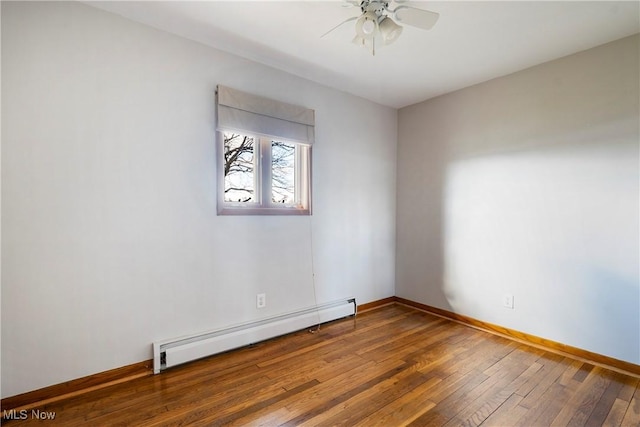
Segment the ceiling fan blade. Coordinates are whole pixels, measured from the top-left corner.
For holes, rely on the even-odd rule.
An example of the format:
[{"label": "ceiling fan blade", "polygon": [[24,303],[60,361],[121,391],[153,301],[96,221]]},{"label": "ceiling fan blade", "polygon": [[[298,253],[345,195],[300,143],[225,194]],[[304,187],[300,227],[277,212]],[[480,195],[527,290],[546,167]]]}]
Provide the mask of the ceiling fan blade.
[{"label": "ceiling fan blade", "polygon": [[344,21],[332,28],[321,36],[320,38],[323,38],[329,34],[343,25],[349,22],[352,22],[358,19],[360,17],[353,17]]},{"label": "ceiling fan blade", "polygon": [[356,0],[343,0],[343,2],[342,6],[346,8],[353,7],[358,7],[360,6],[360,2]]},{"label": "ceiling fan blade", "polygon": [[439,18],[439,14],[438,13],[422,9],[401,5],[394,10],[395,17],[400,23],[409,25],[426,30],[430,29],[435,25]]}]

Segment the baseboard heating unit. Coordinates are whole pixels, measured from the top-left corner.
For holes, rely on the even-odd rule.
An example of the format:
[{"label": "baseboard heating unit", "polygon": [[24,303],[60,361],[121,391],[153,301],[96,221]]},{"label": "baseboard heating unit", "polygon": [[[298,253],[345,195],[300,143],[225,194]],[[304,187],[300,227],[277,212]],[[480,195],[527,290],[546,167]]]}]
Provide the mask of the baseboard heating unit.
[{"label": "baseboard heating unit", "polygon": [[170,340],[166,340],[153,343],[154,362],[154,373],[158,373],[165,369],[191,361],[255,343],[337,319],[355,315],[357,310],[355,297],[343,300],[322,304],[312,307],[276,316],[225,328]]}]

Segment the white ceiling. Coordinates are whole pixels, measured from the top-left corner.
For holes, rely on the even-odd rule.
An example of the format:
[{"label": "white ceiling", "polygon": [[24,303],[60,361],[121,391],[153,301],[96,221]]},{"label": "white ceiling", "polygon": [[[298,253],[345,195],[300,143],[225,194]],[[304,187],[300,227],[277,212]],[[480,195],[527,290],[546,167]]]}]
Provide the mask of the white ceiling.
[{"label": "white ceiling", "polygon": [[345,25],[321,40],[321,35],[345,19],[359,14],[359,8],[344,8],[341,1],[192,1],[85,2],[91,5],[217,48],[382,104],[398,108],[596,46],[640,32],[640,1],[494,1],[414,1],[406,4],[440,13],[440,19],[432,30],[425,31],[407,25],[397,42],[377,51],[375,57],[368,51],[351,43],[354,33],[353,25]]}]

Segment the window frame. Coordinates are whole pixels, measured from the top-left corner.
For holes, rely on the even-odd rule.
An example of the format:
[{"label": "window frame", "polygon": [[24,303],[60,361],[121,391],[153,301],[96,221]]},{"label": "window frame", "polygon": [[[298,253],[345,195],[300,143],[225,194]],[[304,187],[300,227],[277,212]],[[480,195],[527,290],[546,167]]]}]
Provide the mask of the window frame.
[{"label": "window frame", "polygon": [[[216,132],[217,198],[217,215],[311,215],[311,186],[312,145],[250,132],[226,129],[220,129]],[[224,150],[224,132],[238,134],[254,138],[254,202],[237,202],[225,201]],[[296,146],[294,186],[299,194],[300,200],[294,205],[285,205],[272,203],[272,150],[271,146],[273,142],[280,142]]]}]

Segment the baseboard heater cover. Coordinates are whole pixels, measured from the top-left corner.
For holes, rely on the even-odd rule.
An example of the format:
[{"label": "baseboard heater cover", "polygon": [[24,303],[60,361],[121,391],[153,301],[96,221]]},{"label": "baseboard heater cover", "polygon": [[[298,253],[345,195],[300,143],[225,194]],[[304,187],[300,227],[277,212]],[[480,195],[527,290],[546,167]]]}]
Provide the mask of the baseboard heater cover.
[{"label": "baseboard heater cover", "polygon": [[153,358],[154,374],[159,373],[163,370],[174,366],[276,337],[312,326],[346,317],[355,315],[357,310],[355,297],[327,303],[305,309],[230,327],[179,338],[155,342],[153,344]]}]

